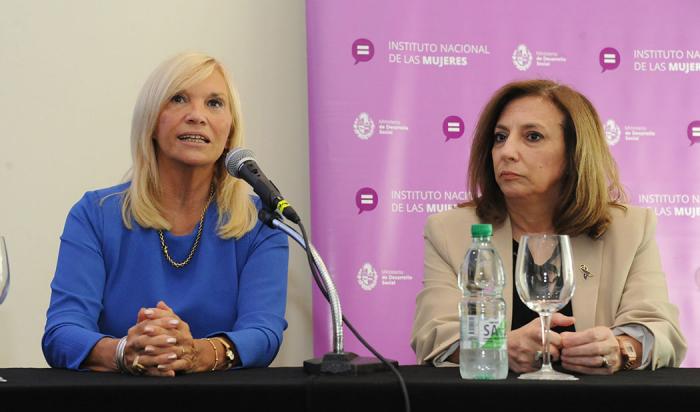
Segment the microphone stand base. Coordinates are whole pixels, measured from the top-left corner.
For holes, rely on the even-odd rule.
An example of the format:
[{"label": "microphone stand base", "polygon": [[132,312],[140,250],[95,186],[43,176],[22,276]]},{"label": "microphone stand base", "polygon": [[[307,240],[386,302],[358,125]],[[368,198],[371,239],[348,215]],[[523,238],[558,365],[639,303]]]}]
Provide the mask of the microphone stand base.
[{"label": "microphone stand base", "polygon": [[[324,355],[323,358],[315,358],[304,361],[304,370],[307,374],[316,375],[360,375],[373,373],[377,372],[388,371],[388,367],[378,359],[373,357],[361,357],[354,353],[348,352],[335,353],[331,352]],[[387,361],[397,367],[399,366],[398,361],[387,359]]]}]

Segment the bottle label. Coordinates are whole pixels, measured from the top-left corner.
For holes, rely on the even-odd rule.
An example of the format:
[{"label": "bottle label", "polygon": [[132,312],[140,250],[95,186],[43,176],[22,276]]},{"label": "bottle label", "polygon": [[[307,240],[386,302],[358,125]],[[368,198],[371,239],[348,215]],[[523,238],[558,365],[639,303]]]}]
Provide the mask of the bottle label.
[{"label": "bottle label", "polygon": [[467,317],[467,335],[470,340],[477,340],[481,349],[505,349],[506,340],[505,337],[505,320],[496,318],[497,319],[482,318],[472,315]]}]

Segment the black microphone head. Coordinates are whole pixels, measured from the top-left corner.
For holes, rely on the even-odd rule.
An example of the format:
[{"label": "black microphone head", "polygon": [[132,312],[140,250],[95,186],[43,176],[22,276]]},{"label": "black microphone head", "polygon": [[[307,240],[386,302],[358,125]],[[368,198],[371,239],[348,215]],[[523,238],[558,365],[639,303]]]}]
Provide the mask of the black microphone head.
[{"label": "black microphone head", "polygon": [[237,148],[227,154],[225,161],[226,166],[228,173],[237,178],[241,177],[239,173],[240,169],[244,162],[249,161],[255,161],[255,156],[252,150],[242,148]]}]

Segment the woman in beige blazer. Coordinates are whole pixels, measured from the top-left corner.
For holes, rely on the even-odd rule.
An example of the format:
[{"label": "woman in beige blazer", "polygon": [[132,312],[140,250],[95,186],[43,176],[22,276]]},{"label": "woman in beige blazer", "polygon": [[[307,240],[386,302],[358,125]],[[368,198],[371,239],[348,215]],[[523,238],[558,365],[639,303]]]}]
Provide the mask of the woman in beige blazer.
[{"label": "woman in beige blazer", "polygon": [[[608,149],[597,112],[587,98],[569,87],[545,80],[508,83],[495,93],[484,109],[476,128],[470,156],[469,185],[474,200],[455,209],[429,217],[425,229],[424,285],[418,296],[411,343],[419,363],[447,364],[459,362],[459,327],[458,304],[462,294],[457,285],[457,274],[470,243],[469,230],[473,223],[492,223],[494,227],[493,242],[502,257],[508,279],[503,295],[507,303],[509,367],[517,373],[538,370],[537,358],[541,343],[540,325],[535,312],[530,313],[532,321],[523,320],[523,308],[513,290],[513,251],[523,233],[558,233],[571,235],[576,281],[576,292],[569,307],[561,311],[575,316],[558,313],[552,317],[552,327],[568,328],[563,332],[550,332],[550,353],[565,369],[586,374],[611,374],[622,369],[655,368],[680,365],[687,347],[678,325],[678,310],[669,301],[655,236],[656,217],[652,211],[623,204],[625,199],[614,161]],[[514,315],[521,324],[511,324]]]}]

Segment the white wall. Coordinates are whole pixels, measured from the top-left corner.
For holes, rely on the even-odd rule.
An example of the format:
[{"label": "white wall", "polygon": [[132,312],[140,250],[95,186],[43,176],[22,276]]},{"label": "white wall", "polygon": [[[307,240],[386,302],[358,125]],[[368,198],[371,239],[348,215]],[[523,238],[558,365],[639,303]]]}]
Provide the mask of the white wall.
[{"label": "white wall", "polygon": [[[10,255],[12,281],[9,296],[0,307],[0,367],[46,367],[40,345],[50,293],[49,285],[55,269],[59,240],[67,212],[85,191],[117,184],[130,166],[129,143],[130,118],[135,98],[147,75],[164,59],[182,50],[198,50],[217,56],[228,66],[240,91],[247,130],[247,146],[255,151],[260,163],[308,223],[309,207],[305,24],[304,0],[116,0],[112,1],[76,0],[48,1],[0,0],[0,211],[0,234],[5,235]],[[287,315],[290,325],[275,366],[295,366],[311,356],[310,279],[303,254],[292,244]],[[160,253],[158,245],[153,245],[153,253]]]}]

